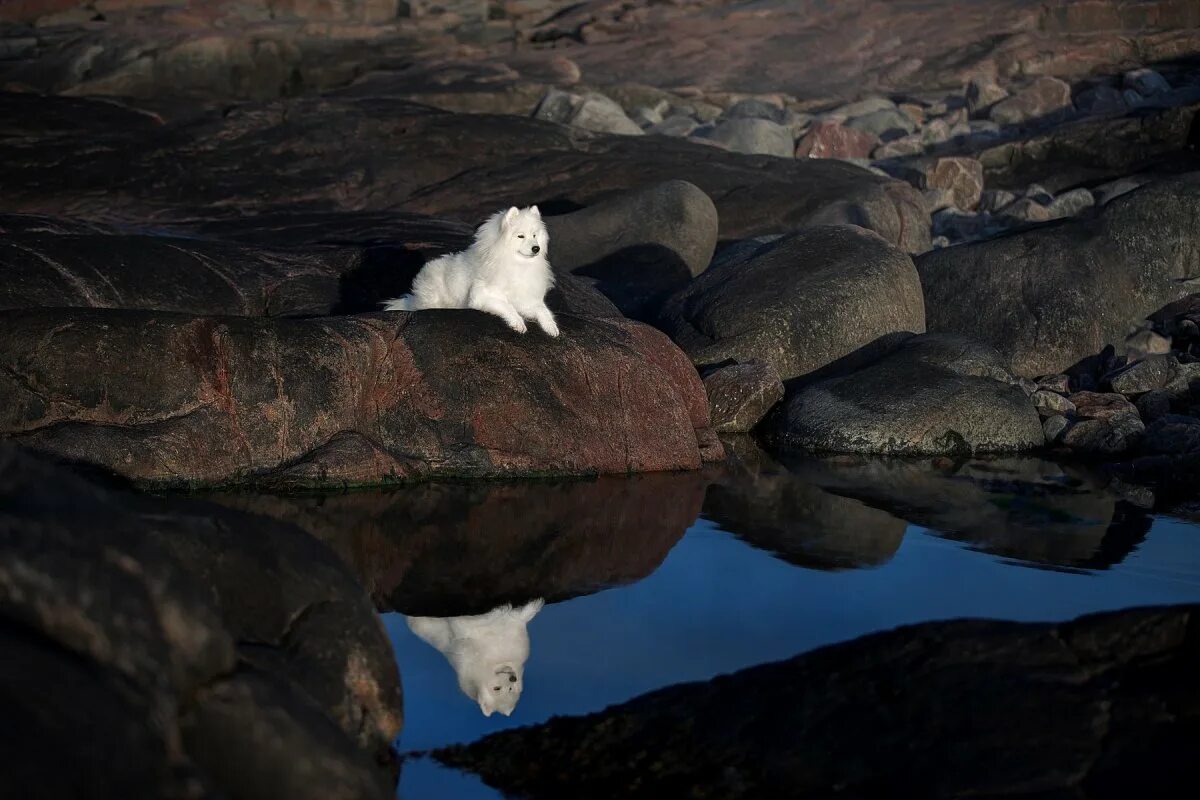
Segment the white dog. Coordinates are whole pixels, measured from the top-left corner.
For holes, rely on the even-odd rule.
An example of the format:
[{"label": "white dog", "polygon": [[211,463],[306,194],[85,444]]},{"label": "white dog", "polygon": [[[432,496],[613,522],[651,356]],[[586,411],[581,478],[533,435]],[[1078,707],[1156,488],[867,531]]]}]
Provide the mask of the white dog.
[{"label": "white dog", "polygon": [[547,257],[549,237],[538,208],[533,206],[525,209],[511,208],[506,212],[497,212],[477,229],[474,242],[467,250],[442,256],[426,264],[413,280],[412,293],[386,303],[385,310],[414,311],[438,308],[471,308],[499,316],[515,331],[523,334],[527,329],[525,319],[535,320],[549,336],[558,336],[559,329],[543,298],[555,282]]},{"label": "white dog", "polygon": [[483,714],[489,716],[496,711],[510,717],[519,699],[523,686],[523,667],[529,655],[527,624],[542,608],[544,602],[539,598],[515,609],[510,605],[504,605],[482,615],[442,618],[428,617],[409,617],[407,621],[410,628],[417,636],[441,652],[456,672],[460,689],[469,697],[477,701]]}]

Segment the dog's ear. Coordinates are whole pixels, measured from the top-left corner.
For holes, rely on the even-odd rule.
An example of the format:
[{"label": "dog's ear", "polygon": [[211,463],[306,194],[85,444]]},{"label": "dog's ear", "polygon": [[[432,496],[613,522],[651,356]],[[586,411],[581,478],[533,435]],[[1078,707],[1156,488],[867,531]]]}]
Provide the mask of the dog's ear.
[{"label": "dog's ear", "polygon": [[540,212],[537,206],[534,205],[530,207],[530,211],[533,217],[540,219],[541,217]]},{"label": "dog's ear", "polygon": [[512,224],[512,223],[519,213],[519,209],[515,207],[511,207],[505,214],[502,221],[503,226],[507,227]]}]

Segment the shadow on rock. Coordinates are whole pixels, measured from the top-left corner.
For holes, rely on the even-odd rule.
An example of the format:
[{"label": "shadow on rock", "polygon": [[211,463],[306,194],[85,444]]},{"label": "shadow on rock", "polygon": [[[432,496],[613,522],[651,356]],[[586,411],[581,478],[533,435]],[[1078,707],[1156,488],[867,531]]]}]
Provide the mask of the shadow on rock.
[{"label": "shadow on rock", "polygon": [[699,514],[707,481],[700,472],[604,477],[588,481],[503,483],[429,483],[387,492],[363,492],[319,497],[234,494],[214,497],[221,503],[291,522],[330,544],[358,574],[380,608],[418,616],[445,617],[484,613],[504,603],[519,604],[539,597],[554,602],[639,580],[653,572]]},{"label": "shadow on rock", "polygon": [[904,520],[859,501],[826,490],[786,469],[745,437],[723,439],[727,461],[708,469],[714,481],[709,487],[704,505],[704,514],[741,539],[792,564],[818,569],[835,570],[881,566],[891,560],[901,544],[907,525]]},{"label": "shadow on rock", "polygon": [[1123,500],[1103,476],[1088,469],[1034,458],[953,459],[909,459],[848,456],[824,459],[804,456],[784,456],[783,461],[794,475],[823,489],[880,508],[946,538],[970,544],[975,549],[1028,564],[1059,568],[1104,569],[1120,563],[1148,534],[1152,520],[1145,511]]},{"label": "shadow on rock", "polygon": [[494,734],[470,745],[441,749],[435,755],[442,763],[472,771],[507,795],[535,798],[686,797],[740,798],[829,796],[866,797],[1065,797],[1180,796],[1182,764],[1195,755],[1195,734],[1200,718],[1193,685],[1200,660],[1199,606],[1106,613],[1056,625],[966,620],[928,623],[870,636],[703,682],[666,688],[589,716],[555,718],[545,724]]},{"label": "shadow on rock", "polygon": [[[0,449],[0,707],[6,710],[0,737],[0,793],[15,797],[191,797],[199,785],[214,795],[234,797],[385,798],[392,794],[394,773],[381,767],[402,724],[401,686],[391,647],[365,593],[329,548],[290,525],[188,499],[154,498],[84,478],[47,460],[8,446]],[[62,769],[63,754],[70,754],[71,769]]]}]

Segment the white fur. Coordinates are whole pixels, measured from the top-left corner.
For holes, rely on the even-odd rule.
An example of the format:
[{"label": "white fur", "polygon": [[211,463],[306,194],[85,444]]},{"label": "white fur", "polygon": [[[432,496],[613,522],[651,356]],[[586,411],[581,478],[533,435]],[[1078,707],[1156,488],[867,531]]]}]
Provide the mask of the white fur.
[{"label": "white fur", "polygon": [[551,336],[558,336],[558,326],[544,299],[554,281],[547,255],[549,237],[538,208],[534,206],[524,209],[511,208],[493,215],[476,230],[474,242],[467,250],[442,256],[424,265],[414,280],[411,294],[385,303],[385,310],[414,311],[438,308],[471,308],[499,316],[515,331],[523,333],[527,330],[525,319],[535,320],[542,329]]},{"label": "white fur", "polygon": [[424,617],[409,617],[406,622],[416,635],[442,653],[456,672],[460,689],[469,697],[477,701],[483,714],[488,717],[496,710],[508,717],[515,708],[523,688],[523,667],[529,655],[527,624],[542,608],[543,600],[537,599],[515,609],[510,605],[504,605],[482,615],[444,618]]}]

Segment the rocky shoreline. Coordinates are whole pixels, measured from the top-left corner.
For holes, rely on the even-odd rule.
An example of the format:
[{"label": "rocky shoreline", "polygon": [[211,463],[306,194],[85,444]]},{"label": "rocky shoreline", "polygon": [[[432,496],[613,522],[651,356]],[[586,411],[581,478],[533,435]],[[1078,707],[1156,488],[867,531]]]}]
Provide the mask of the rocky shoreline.
[{"label": "rocky shoreline", "polygon": [[[1054,569],[1102,569],[1127,556],[1145,534],[1151,512],[1200,494],[1200,6],[1188,0],[998,0],[953,10],[948,2],[637,2],[317,0],[18,0],[0,5],[0,637],[7,643],[0,697],[27,738],[4,737],[0,772],[63,797],[100,783],[121,796],[373,798],[394,793],[393,741],[404,720],[399,675],[375,610],[460,616],[521,599],[563,600],[653,573],[701,508],[758,547],[817,570],[878,566],[893,557],[908,523],[930,525],[985,552]],[[1195,728],[1194,706],[1180,703],[1197,653],[1195,610],[1182,607],[1041,626],[941,622],[856,642],[438,754],[510,790],[561,796],[556,774],[510,769],[511,758],[555,757],[603,795],[719,787],[723,796],[753,796],[772,783],[881,792],[897,778],[929,795],[1098,792],[1186,754],[1143,744],[1180,741]],[[481,217],[503,207],[538,203],[550,231],[560,338],[510,332],[499,320],[474,311],[380,312],[431,257],[465,247]],[[843,726],[817,701],[796,720],[752,721],[798,685],[825,684],[831,703],[866,689],[892,698],[897,673],[919,686],[911,717],[883,719],[864,703]],[[931,786],[933,749],[914,752],[901,732],[957,743],[977,702],[999,739],[976,738],[961,769]],[[1047,498],[1036,527],[983,505],[979,485],[1001,480]],[[416,483],[405,501],[308,494]],[[1101,469],[1107,489],[1099,499],[1064,489],[1078,469]],[[1055,459],[1055,475],[1028,475],[1003,458],[1027,453]],[[35,699],[44,673],[67,695],[51,720]],[[669,725],[678,764],[644,760]],[[983,669],[1002,690],[984,695],[961,672]],[[819,760],[806,737],[827,735],[839,764]],[[516,523],[503,517],[513,496],[537,509]],[[56,760],[92,730],[73,772]],[[113,772],[127,753],[144,754],[144,769]],[[857,760],[867,728],[885,744]],[[628,763],[643,764],[641,785],[625,785]],[[199,499],[164,491],[221,490]]]}]

